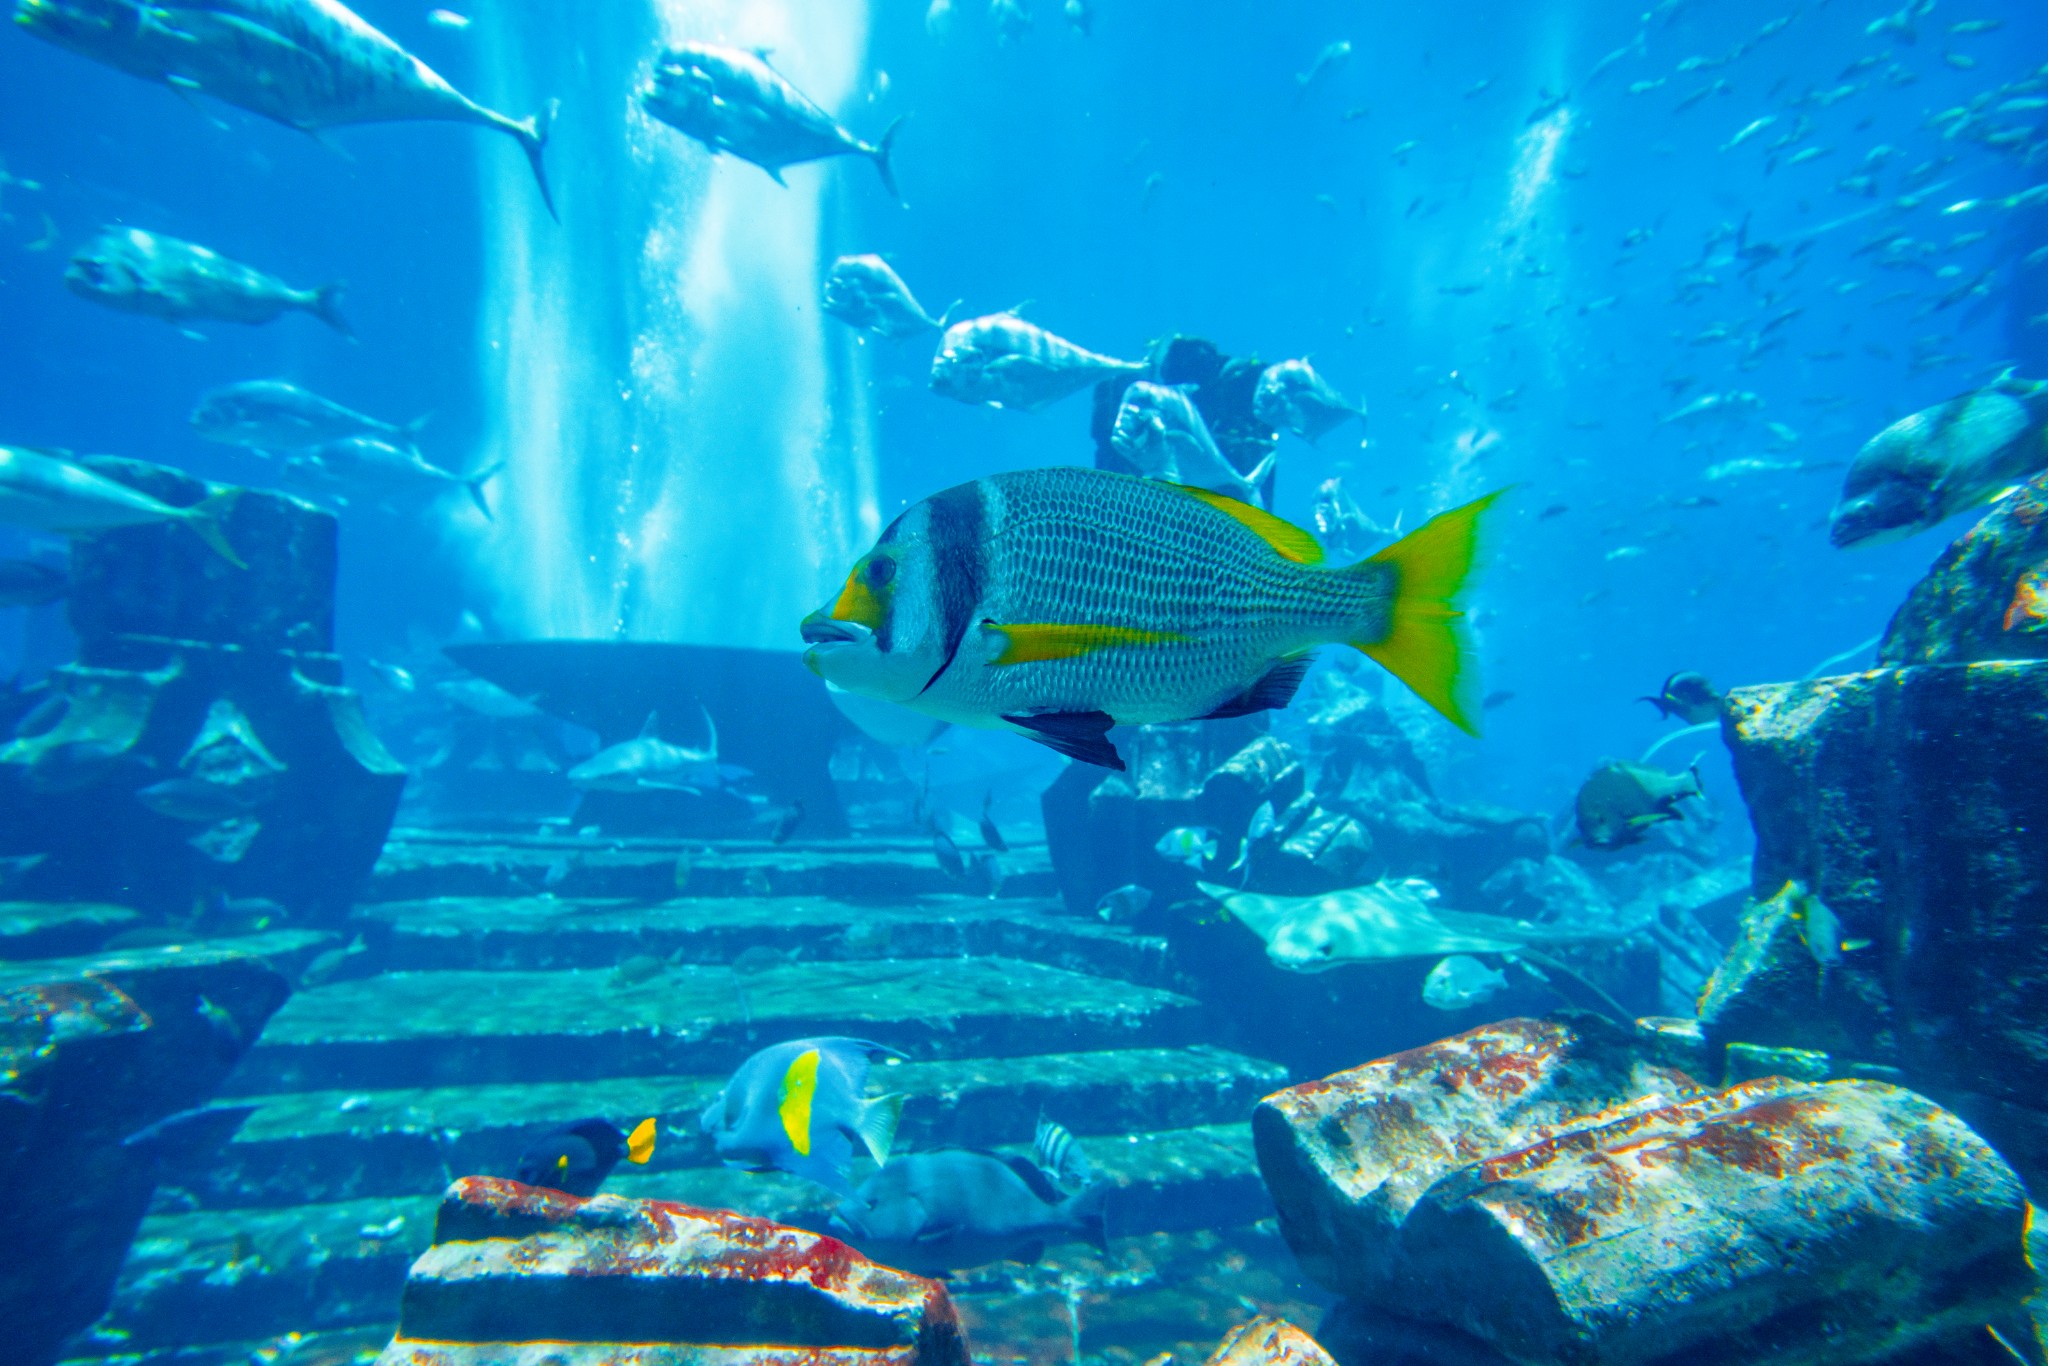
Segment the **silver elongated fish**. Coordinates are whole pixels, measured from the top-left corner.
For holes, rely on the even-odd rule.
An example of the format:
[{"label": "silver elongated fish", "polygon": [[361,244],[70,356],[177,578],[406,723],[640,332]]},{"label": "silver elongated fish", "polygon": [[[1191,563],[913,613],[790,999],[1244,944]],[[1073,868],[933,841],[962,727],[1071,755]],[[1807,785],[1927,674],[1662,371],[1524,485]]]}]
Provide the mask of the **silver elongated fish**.
[{"label": "silver elongated fish", "polygon": [[1314,444],[1329,432],[1354,417],[1362,421],[1367,417],[1364,407],[1350,404],[1314,370],[1308,359],[1292,359],[1270,366],[1261,376],[1254,395],[1254,411],[1258,419],[1276,428],[1283,428]]},{"label": "silver elongated fish", "polygon": [[940,318],[934,318],[920,305],[898,273],[880,255],[844,255],[835,260],[823,284],[823,311],[860,330],[892,340],[944,329],[957,300]]},{"label": "silver elongated fish", "polygon": [[1145,365],[1094,353],[1021,319],[1013,311],[961,321],[947,329],[930,371],[929,386],[933,393],[968,403],[1030,411],[1054,402],[1109,376],[1143,374]]},{"label": "silver elongated fish", "polygon": [[574,766],[566,776],[578,790],[633,792],[662,789],[696,792],[721,785],[717,729],[706,711],[704,718],[708,736],[707,748],[700,751],[662,741],[657,734],[657,715],[649,714],[637,738],[609,746]]},{"label": "silver elongated fish", "polygon": [[264,451],[299,450],[362,436],[408,445],[427,420],[426,416],[404,426],[393,425],[354,411],[285,381],[242,381],[204,394],[190,418],[191,426],[205,439]]},{"label": "silver elongated fish", "polygon": [[63,453],[0,445],[0,522],[65,536],[88,536],[117,528],[173,521],[187,526],[211,548],[238,567],[245,567],[221,533],[220,522],[229,514],[241,491],[234,488],[221,489],[191,507],[176,507],[74,462]]},{"label": "silver elongated fish", "polygon": [[357,435],[326,443],[288,460],[286,466],[340,483],[375,489],[464,490],[487,519],[495,520],[484,494],[484,486],[503,469],[503,462],[495,463],[473,475],[463,476],[428,462],[414,447],[397,445],[378,437]]},{"label": "silver elongated fish", "polygon": [[337,282],[303,290],[198,244],[136,228],[107,227],[71,258],[64,282],[78,296],[114,309],[157,317],[180,326],[198,319],[258,325],[270,323],[287,311],[305,311],[352,340],[355,334],[337,307],[343,287]]},{"label": "silver elongated fish", "polygon": [[1259,502],[1258,489],[1271,472],[1277,453],[1269,453],[1251,473],[1241,473],[1218,448],[1202,416],[1186,393],[1179,388],[1139,381],[1128,387],[1116,416],[1111,437],[1113,447],[1147,477],[1209,489],[1251,503]]},{"label": "silver elongated fish", "polygon": [[651,80],[640,92],[641,106],[649,115],[718,152],[726,152],[758,166],[782,185],[782,170],[791,165],[847,154],[871,158],[890,196],[899,198],[889,158],[901,117],[889,126],[877,144],[869,144],[857,138],[770,66],[764,54],[705,43],[687,42],[664,50],[655,61]]},{"label": "silver elongated fish", "polygon": [[1260,509],[1208,491],[1096,469],[1052,468],[995,475],[939,493],[907,509],[855,565],[837,599],[803,619],[807,664],[829,682],[960,724],[1021,734],[1085,762],[1123,767],[1106,734],[1111,726],[1234,717],[1289,705],[1317,646],[1346,643],[1372,656],[1456,725],[1474,730],[1452,601],[1470,571],[1479,516],[1498,493],[1445,513],[1363,563],[1324,568],[1321,548],[1309,534]]},{"label": "silver elongated fish", "polygon": [[526,154],[549,212],[555,212],[542,160],[554,106],[529,119],[516,120],[471,101],[412,54],[336,0],[195,0],[158,4],[129,0],[17,0],[14,22],[35,36],[143,79],[164,83],[185,94],[204,94],[305,132],[365,123],[422,120],[460,122],[492,128],[514,138]]}]

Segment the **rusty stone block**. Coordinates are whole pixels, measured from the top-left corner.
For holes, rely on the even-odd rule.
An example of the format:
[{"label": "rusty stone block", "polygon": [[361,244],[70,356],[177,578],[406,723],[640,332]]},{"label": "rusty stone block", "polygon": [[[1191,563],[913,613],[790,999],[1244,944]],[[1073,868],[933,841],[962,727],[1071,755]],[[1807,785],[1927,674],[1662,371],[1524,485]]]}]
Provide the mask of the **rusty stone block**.
[{"label": "rusty stone block", "polygon": [[2017,1174],[1959,1118],[1911,1091],[1865,1080],[1810,1084],[1769,1077],[1717,1092],[1663,1090],[1678,1078],[1620,1068],[1609,1050],[1549,1021],[1511,1021],[1269,1097],[1254,1119],[1261,1159],[1280,1209],[1282,1230],[1312,1276],[1384,1314],[1452,1327],[1518,1363],[1629,1366],[1663,1363],[1865,1362],[1896,1358],[2016,1311],[2034,1283],[2023,1249],[2029,1207]]},{"label": "rusty stone block", "polygon": [[871,1263],[836,1239],[716,1210],[603,1195],[584,1200],[499,1179],[470,1176],[448,1188],[438,1217],[434,1245],[414,1264],[404,1292],[398,1336],[379,1359],[381,1366],[466,1366],[545,1360],[571,1366],[670,1366],[730,1363],[734,1366],[970,1366],[953,1303],[939,1284]]},{"label": "rusty stone block", "polygon": [[1262,1315],[1240,1325],[1225,1337],[1207,1360],[1206,1366],[1336,1366],[1329,1354],[1306,1332],[1283,1319]]},{"label": "rusty stone block", "polygon": [[1277,1205],[1283,1234],[1310,1276],[1339,1294],[1364,1294],[1388,1282],[1402,1224],[1425,1191],[1439,1178],[1480,1159],[1535,1142],[1556,1127],[1627,1104],[1652,1105],[1674,1098],[1694,1084],[1690,1075],[1645,1059],[1624,1030],[1588,1018],[1506,1020],[1271,1095],[1254,1112],[1253,1129],[1260,1166]]}]

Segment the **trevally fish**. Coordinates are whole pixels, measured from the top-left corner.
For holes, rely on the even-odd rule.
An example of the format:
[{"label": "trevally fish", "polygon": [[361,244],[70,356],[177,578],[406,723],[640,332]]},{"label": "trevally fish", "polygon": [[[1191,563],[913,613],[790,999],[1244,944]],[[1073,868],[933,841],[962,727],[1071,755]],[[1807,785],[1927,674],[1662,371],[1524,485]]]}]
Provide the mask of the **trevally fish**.
[{"label": "trevally fish", "polygon": [[180,326],[199,319],[258,325],[270,323],[287,311],[305,311],[352,340],[355,334],[337,306],[344,286],[335,282],[304,291],[198,244],[136,228],[107,227],[73,256],[64,278],[72,293],[110,308],[154,316]]},{"label": "trevally fish", "polygon": [[360,436],[408,444],[428,420],[424,416],[404,426],[387,423],[352,410],[283,380],[264,380],[232,384],[204,394],[188,420],[200,436],[211,441],[245,446],[260,451],[301,450]]},{"label": "trevally fish", "polygon": [[1442,958],[1425,977],[1422,994],[1424,1002],[1433,1008],[1446,1011],[1457,1011],[1483,1003],[1507,988],[1508,982],[1504,974],[1468,955],[1458,954]]},{"label": "trevally fish", "polygon": [[863,1182],[854,1198],[839,1204],[832,1221],[862,1253],[887,1265],[922,1274],[962,1270],[1005,1259],[1035,1262],[1047,1245],[1084,1237],[1106,1251],[1108,1241],[1102,1210],[1108,1187],[1098,1182],[1068,1196],[1031,1159],[956,1147],[902,1156]]},{"label": "trevally fish", "polygon": [[855,1138],[886,1171],[903,1100],[902,1095],[866,1096],[871,1058],[901,1055],[881,1045],[851,1038],[827,1037],[788,1041],[759,1051],[744,1061],[702,1113],[699,1126],[712,1138],[716,1154],[726,1165],[757,1171],[781,1170],[823,1186],[849,1200],[859,1201],[849,1179]]},{"label": "trevally fish", "polygon": [[323,444],[287,460],[287,467],[359,487],[444,490],[459,488],[464,490],[487,519],[495,519],[483,492],[486,484],[503,470],[503,462],[493,463],[473,476],[458,475],[429,462],[412,446],[400,446],[375,436],[354,436]]},{"label": "trevally fish", "polygon": [[1250,503],[1259,503],[1258,490],[1271,471],[1277,454],[1269,453],[1251,473],[1241,473],[1219,449],[1200,413],[1184,390],[1139,380],[1129,386],[1115,417],[1111,444],[1144,475],[1167,482],[1205,488]]},{"label": "trevally fish", "polygon": [[1058,400],[1108,376],[1142,374],[1147,367],[1089,351],[1021,319],[1013,311],[961,321],[948,328],[931,366],[929,385],[931,392],[967,403],[1031,410]]},{"label": "trevally fish", "polygon": [[719,787],[721,777],[716,726],[707,712],[703,715],[709,739],[706,749],[699,751],[662,741],[657,734],[658,717],[650,712],[637,738],[607,747],[573,767],[566,776],[573,787],[586,791],[634,792],[658,789],[696,791]]},{"label": "trevally fish", "polygon": [[246,567],[223,536],[220,525],[232,509],[242,490],[235,488],[219,489],[191,507],[176,507],[75,463],[63,453],[0,445],[0,522],[55,534],[85,536],[121,527],[176,521],[188,527],[214,551],[238,567]]},{"label": "trevally fish", "polygon": [[1238,716],[1289,705],[1318,645],[1347,643],[1374,657],[1453,723],[1472,732],[1477,709],[1464,701],[1471,680],[1451,623],[1459,614],[1449,605],[1469,573],[1480,515],[1499,492],[1448,512],[1358,565],[1327,568],[1312,536],[1260,509],[1214,493],[1102,470],[1068,467],[999,474],[935,494],[901,514],[853,568],[837,598],[802,621],[808,666],[834,684],[965,725],[1019,733],[1083,761],[1121,769],[1123,761],[1105,735],[1111,726]]},{"label": "trevally fish", "polygon": [[606,1178],[622,1159],[644,1166],[652,1157],[656,1139],[657,1121],[652,1117],[642,1121],[629,1136],[605,1118],[590,1118],[554,1129],[538,1138],[522,1152],[513,1177],[522,1184],[561,1191],[566,1194],[586,1198],[596,1194]]},{"label": "trevally fish", "polygon": [[823,311],[862,331],[894,340],[945,328],[952,308],[936,320],[920,305],[900,276],[881,256],[871,254],[840,256],[831,266],[823,286]]},{"label": "trevally fish", "polygon": [[527,157],[547,208],[555,213],[541,158],[555,106],[525,120],[515,120],[468,99],[416,57],[336,0],[189,0],[185,3],[149,4],[134,0],[17,0],[15,22],[33,35],[143,79],[163,83],[184,94],[202,93],[307,133],[344,125],[413,120],[449,121],[487,126],[515,138]]},{"label": "trevally fish", "polygon": [[1304,358],[1283,361],[1265,369],[1254,392],[1254,415],[1270,426],[1288,430],[1313,444],[1352,417],[1365,421],[1366,408],[1349,404]]},{"label": "trevally fish", "polygon": [[784,167],[841,155],[870,157],[891,197],[899,197],[888,157],[902,118],[892,123],[875,145],[859,140],[770,66],[764,53],[687,41],[663,51],[655,61],[651,80],[640,92],[641,106],[649,115],[718,152],[727,152],[762,168],[780,185]]},{"label": "trevally fish", "polygon": [[2009,369],[1991,384],[1910,415],[1884,429],[1858,452],[1845,476],[1842,494],[1830,517],[1830,541],[1838,548],[1899,540],[1929,528],[1958,513],[1994,500],[2004,489],[2048,468],[2048,383],[2019,379]]}]

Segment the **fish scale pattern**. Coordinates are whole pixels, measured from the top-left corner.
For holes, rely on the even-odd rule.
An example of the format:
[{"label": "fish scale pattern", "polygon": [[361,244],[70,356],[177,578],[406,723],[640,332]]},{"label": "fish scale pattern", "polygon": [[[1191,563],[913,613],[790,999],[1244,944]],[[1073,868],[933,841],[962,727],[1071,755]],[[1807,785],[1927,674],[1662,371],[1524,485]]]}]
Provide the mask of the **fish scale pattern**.
[{"label": "fish scale pattern", "polygon": [[1093,470],[1056,468],[996,476],[986,482],[992,528],[987,560],[991,583],[979,619],[997,623],[1097,624],[1154,631],[1184,638],[1157,644],[1111,646],[1069,658],[947,673],[969,707],[998,714],[1045,709],[1048,696],[1070,711],[1106,711],[1125,723],[1182,719],[1202,713],[1243,691],[1280,658],[1312,646],[1378,633],[1391,575],[1305,565],[1284,559],[1256,533],[1216,507],[1168,484]]}]

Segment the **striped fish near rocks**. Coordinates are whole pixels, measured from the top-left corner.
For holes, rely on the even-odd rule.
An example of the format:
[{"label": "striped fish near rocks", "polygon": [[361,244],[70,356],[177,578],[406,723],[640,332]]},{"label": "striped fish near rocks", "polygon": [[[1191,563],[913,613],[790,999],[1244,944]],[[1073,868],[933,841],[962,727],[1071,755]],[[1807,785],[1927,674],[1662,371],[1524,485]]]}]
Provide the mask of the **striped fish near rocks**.
[{"label": "striped fish near rocks", "polygon": [[545,204],[555,213],[541,158],[555,105],[526,120],[514,119],[471,101],[416,57],[336,0],[197,0],[183,5],[139,3],[135,0],[17,0],[15,23],[37,37],[143,79],[163,83],[184,94],[204,94],[308,133],[345,125],[419,120],[467,123],[495,129],[515,139],[527,156]]},{"label": "striped fish near rocks", "polygon": [[891,197],[899,197],[889,159],[900,118],[890,125],[876,145],[858,139],[769,65],[764,54],[704,43],[687,42],[665,49],[655,61],[651,80],[639,93],[644,112],[717,152],[729,153],[766,171],[779,184],[785,184],[781,172],[787,166],[844,155],[870,157]]},{"label": "striped fish near rocks", "polygon": [[1019,733],[1076,759],[1121,770],[1124,763],[1105,735],[1112,726],[1233,717],[1289,705],[1319,645],[1347,643],[1375,658],[1454,724],[1475,731],[1469,674],[1452,623],[1460,614],[1451,604],[1471,569],[1479,517],[1498,493],[1445,513],[1363,563],[1326,568],[1314,537],[1263,510],[1212,492],[1102,470],[1067,467],[1005,473],[948,489],[906,510],[855,565],[836,599],[803,619],[807,664],[832,684],[964,725]]},{"label": "striped fish near rocks", "polygon": [[1030,411],[1045,406],[1111,376],[1144,374],[1146,366],[1094,353],[1023,320],[1013,311],[958,322],[947,329],[931,368],[929,386],[933,393],[967,403]]}]

